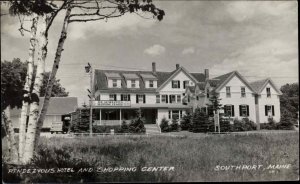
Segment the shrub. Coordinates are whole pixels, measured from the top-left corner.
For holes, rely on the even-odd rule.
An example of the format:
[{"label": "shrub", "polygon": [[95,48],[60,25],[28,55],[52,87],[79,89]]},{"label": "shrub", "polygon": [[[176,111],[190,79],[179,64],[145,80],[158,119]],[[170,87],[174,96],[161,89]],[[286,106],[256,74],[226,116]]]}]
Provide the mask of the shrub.
[{"label": "shrub", "polygon": [[231,130],[230,121],[227,119],[220,118],[220,131],[223,132],[231,132]]},{"label": "shrub", "polygon": [[187,114],[183,116],[181,122],[180,121],[180,126],[182,130],[189,130],[190,126],[191,128],[191,123],[192,115],[188,114]]},{"label": "shrub", "polygon": [[169,121],[165,118],[164,117],[161,121],[160,128],[161,128],[161,132],[169,132],[170,131],[169,124],[168,126]]},{"label": "shrub", "polygon": [[292,116],[291,118],[291,114],[289,114],[283,113],[281,117],[281,121],[280,122],[277,126],[277,129],[284,130],[293,130],[294,128],[294,124],[296,121]]},{"label": "shrub", "polygon": [[245,131],[242,121],[241,121],[236,118],[235,120],[234,118],[234,122],[232,127],[232,131],[237,132],[241,131]]},{"label": "shrub", "polygon": [[242,131],[249,131],[256,130],[256,124],[252,121],[247,118],[242,118],[244,119],[240,120],[236,118],[235,120],[234,118],[234,122],[232,126],[231,127],[231,131],[237,132]]},{"label": "shrub", "polygon": [[175,131],[176,132],[180,131],[180,127],[176,119],[172,119],[172,122],[170,126],[169,127],[170,131]]},{"label": "shrub", "polygon": [[145,126],[144,128],[144,123],[141,118],[137,118],[139,119],[132,120],[131,123],[130,123],[128,128],[130,133],[145,133],[146,131]]},{"label": "shrub", "polygon": [[256,130],[256,126],[254,122],[250,120],[248,119],[250,118],[243,118],[242,120],[245,131],[249,131]]},{"label": "shrub", "polygon": [[96,125],[98,126],[93,126],[93,133],[110,133],[112,128],[113,129],[114,129],[115,132],[118,132],[120,128],[120,126],[118,125],[100,125],[102,126]]},{"label": "shrub", "polygon": [[123,121],[120,127],[117,132],[120,133],[128,133],[129,131],[129,127],[126,122],[127,121]]}]

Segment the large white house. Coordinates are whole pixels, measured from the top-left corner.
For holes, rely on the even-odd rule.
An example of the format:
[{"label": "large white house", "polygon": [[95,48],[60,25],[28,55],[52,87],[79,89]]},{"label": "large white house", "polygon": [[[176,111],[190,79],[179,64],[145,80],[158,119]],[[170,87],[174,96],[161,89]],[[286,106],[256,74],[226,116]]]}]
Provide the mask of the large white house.
[{"label": "large white house", "polygon": [[[120,124],[123,120],[129,121],[136,116],[136,110],[141,110],[147,124],[160,124],[163,118],[170,119],[179,119],[189,110],[199,107],[205,107],[209,102],[208,98],[213,90],[218,93],[225,110],[227,114],[229,114],[233,117],[248,117],[255,122],[266,122],[268,116],[272,115],[279,122],[280,114],[279,99],[280,91],[270,79],[250,83],[236,71],[228,73],[212,79],[209,78],[209,72],[206,68],[203,73],[190,73],[183,67],[176,64],[175,71],[167,72],[156,71],[156,64],[152,62],[152,71],[136,71],[114,70],[95,70],[94,79],[94,95],[95,99],[93,103],[94,114],[96,114],[96,124],[101,125],[107,125]],[[184,104],[184,99],[189,102]]]}]

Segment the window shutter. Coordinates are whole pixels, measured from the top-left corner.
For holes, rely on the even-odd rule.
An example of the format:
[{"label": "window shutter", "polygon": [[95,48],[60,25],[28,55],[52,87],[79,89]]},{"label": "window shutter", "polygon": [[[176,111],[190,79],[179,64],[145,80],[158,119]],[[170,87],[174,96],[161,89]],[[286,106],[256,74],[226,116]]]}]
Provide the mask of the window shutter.
[{"label": "window shutter", "polygon": [[172,88],[174,88],[174,81],[172,81]]},{"label": "window shutter", "polygon": [[184,80],[183,83],[183,88],[186,89],[186,84]]},{"label": "window shutter", "polygon": [[145,93],[143,96],[143,103],[146,103]]},{"label": "window shutter", "polygon": [[172,103],[172,97],[171,99],[172,95],[169,95],[169,102]]},{"label": "window shutter", "polygon": [[166,103],[168,103],[168,95],[165,95],[166,99]]},{"label": "window shutter", "polygon": [[180,110],[180,118],[182,118],[182,110]]},{"label": "window shutter", "polygon": [[115,93],[114,95],[114,101],[118,100],[117,99],[117,95]]},{"label": "window shutter", "polygon": [[129,93],[128,96],[128,101],[131,101],[131,98],[130,100],[131,95]]},{"label": "window shutter", "polygon": [[266,104],[265,107],[265,116],[268,116],[268,109]]},{"label": "window shutter", "polygon": [[136,103],[138,103],[138,94],[136,94]]},{"label": "window shutter", "polygon": [[275,115],[274,110],[274,105],[272,105],[272,116],[274,116]]},{"label": "window shutter", "polygon": [[171,113],[170,109],[168,113],[169,119],[171,119]]},{"label": "window shutter", "polygon": [[249,105],[245,106],[247,107],[247,116],[249,116]]},{"label": "window shutter", "polygon": [[121,101],[123,101],[123,94],[121,94]]},{"label": "window shutter", "polygon": [[241,117],[242,115],[242,107],[243,106],[239,105],[239,113]]},{"label": "window shutter", "polygon": [[234,109],[234,105],[231,106],[232,110],[232,116],[234,117],[235,116]]},{"label": "window shutter", "polygon": [[178,85],[178,88],[180,88],[180,81],[177,81]]}]

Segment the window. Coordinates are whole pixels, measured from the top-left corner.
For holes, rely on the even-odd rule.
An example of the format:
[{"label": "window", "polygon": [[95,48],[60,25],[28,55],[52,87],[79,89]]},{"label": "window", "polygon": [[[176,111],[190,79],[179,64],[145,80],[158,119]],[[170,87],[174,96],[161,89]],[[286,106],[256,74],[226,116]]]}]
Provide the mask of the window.
[{"label": "window", "polygon": [[168,103],[168,98],[167,97],[169,96],[165,95],[162,95],[161,98],[161,102],[164,103]]},{"label": "window", "polygon": [[172,119],[177,119],[175,120],[179,119],[180,115],[180,111],[178,110],[172,110]]},{"label": "window", "polygon": [[271,97],[271,93],[270,88],[266,88],[267,96],[267,97]]},{"label": "window", "polygon": [[175,95],[171,95],[169,96],[170,100],[169,99],[170,103],[176,103],[176,96]]},{"label": "window", "polygon": [[116,94],[110,94],[109,96],[109,100],[114,101],[116,101]]},{"label": "window", "polygon": [[196,100],[199,101],[199,96],[196,96]]},{"label": "window", "polygon": [[241,97],[246,97],[245,87],[241,87]]},{"label": "window", "polygon": [[177,103],[181,103],[181,95],[177,95]]},{"label": "window", "polygon": [[96,95],[96,99],[95,97],[96,101],[100,101],[100,95],[98,95],[97,97]]},{"label": "window", "polygon": [[160,95],[156,95],[156,103],[160,103]]},{"label": "window", "polygon": [[145,95],[137,94],[136,97],[136,103],[146,103]]},{"label": "window", "polygon": [[173,80],[172,83],[172,88],[180,88],[180,81],[178,80]]},{"label": "window", "polygon": [[131,88],[136,88],[136,81],[135,80],[131,80]]},{"label": "window", "polygon": [[274,105],[265,105],[265,116],[272,116],[270,115],[274,116],[275,114],[274,109]]},{"label": "window", "polygon": [[130,101],[130,94],[121,94],[121,101]]},{"label": "window", "polygon": [[187,80],[188,81],[183,81],[183,87],[185,90],[188,85],[189,87],[189,81]]},{"label": "window", "polygon": [[117,87],[117,79],[113,79],[112,81],[113,85],[113,87]]},{"label": "window", "polygon": [[239,108],[240,112],[240,116],[243,117],[248,117],[249,115],[249,106],[247,105],[240,105]]},{"label": "window", "polygon": [[235,116],[234,111],[234,105],[225,105],[224,108],[224,112],[225,116],[234,117]]},{"label": "window", "polygon": [[154,82],[155,81],[151,80],[149,82],[149,87],[152,88],[154,87]]},{"label": "window", "polygon": [[231,97],[230,87],[227,86],[226,89],[226,97]]}]

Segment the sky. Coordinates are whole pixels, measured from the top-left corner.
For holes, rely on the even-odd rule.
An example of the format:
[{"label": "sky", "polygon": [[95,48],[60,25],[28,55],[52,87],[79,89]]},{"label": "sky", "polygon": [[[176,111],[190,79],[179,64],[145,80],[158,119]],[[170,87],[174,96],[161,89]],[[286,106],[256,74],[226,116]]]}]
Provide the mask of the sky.
[{"label": "sky", "polygon": [[[203,73],[205,68],[209,69],[211,78],[236,70],[240,72],[249,82],[270,77],[279,87],[287,83],[298,82],[298,1],[154,1],[155,5],[164,10],[166,15],[162,21],[141,18],[135,14],[127,14],[119,18],[87,23],[71,23],[68,29],[68,36],[66,40],[59,70],[57,76],[61,83],[72,96],[78,97],[79,107],[83,102],[88,103],[87,92],[89,85],[89,76],[85,73],[84,66],[89,62],[94,69],[151,70],[151,63],[156,62],[157,71],[173,71],[177,63],[191,72],[198,72]],[[17,17],[1,16],[1,61],[19,58],[23,61],[28,60],[29,34],[22,36],[18,30],[20,25]],[[61,12],[54,22],[49,34],[48,55],[46,62],[46,70],[50,71],[53,62],[65,12]],[[1,6],[2,13],[7,9]],[[26,21],[24,26],[28,26]]]}]

